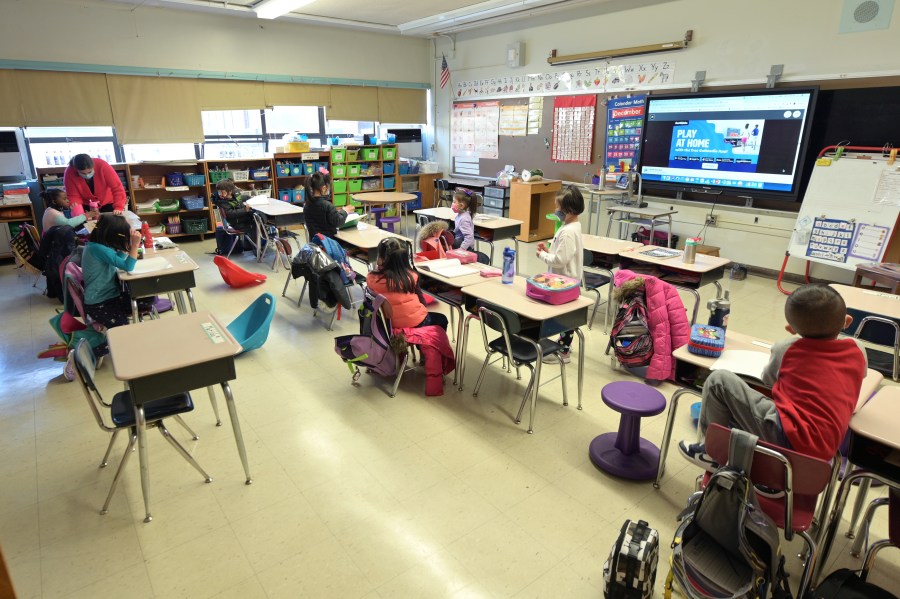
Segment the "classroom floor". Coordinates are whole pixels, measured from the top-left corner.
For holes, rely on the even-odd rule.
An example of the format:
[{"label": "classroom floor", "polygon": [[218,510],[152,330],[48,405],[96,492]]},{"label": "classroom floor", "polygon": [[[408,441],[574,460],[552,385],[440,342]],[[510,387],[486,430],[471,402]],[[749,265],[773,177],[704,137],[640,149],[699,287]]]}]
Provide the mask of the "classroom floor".
[{"label": "classroom floor", "polygon": [[[97,429],[78,385],[62,378],[63,363],[34,357],[56,339],[47,321],[58,306],[31,287],[32,278],[16,274],[8,261],[0,265],[0,311],[4,316],[0,376],[0,541],[20,598],[322,597],[347,598],[492,597],[600,597],[603,563],[625,517],[645,519],[660,531],[661,553],[655,595],[661,597],[676,514],[682,509],[698,472],[672,448],[662,489],[609,477],[589,463],[586,447],[596,435],[617,430],[619,416],[600,401],[599,388],[613,380],[637,380],[610,366],[601,314],[588,332],[584,410],[576,410],[575,368],[569,369],[570,406],[562,407],[559,380],[542,387],[532,436],[512,421],[526,383],[493,366],[477,399],[471,393],[484,354],[477,328],[470,337],[466,391],[458,392],[448,382],[443,397],[425,398],[422,373],[407,374],[395,399],[385,394],[386,381],[364,374],[358,388],[332,349],[334,336],[358,331],[356,317],[345,315],[332,333],[307,305],[295,307],[300,285],[291,284],[288,301],[279,296],[286,275],[253,262],[249,253],[235,259],[241,266],[269,274],[266,285],[240,290],[226,288],[212,262],[213,241],[183,243],[183,248],[201,265],[195,293],[199,309],[211,310],[227,323],[264,289],[280,297],[267,345],[237,359],[238,378],[233,385],[255,483],[246,486],[229,424],[217,429],[206,392],[194,393],[197,409],[186,418],[201,438],[193,443],[175,422],[170,427],[215,479],[209,485],[155,433],[149,434],[154,521],[145,525],[137,458],[132,459],[107,516],[98,515],[115,469],[97,468],[109,437]],[[772,339],[784,337],[783,300],[773,281],[750,276],[744,281],[724,281],[734,298],[730,329]],[[872,579],[888,588],[900,588],[900,552],[884,551]],[[108,361],[98,372],[98,386],[107,397],[121,389]],[[642,435],[658,444],[666,414],[643,421]],[[686,406],[681,410],[673,442],[695,436]],[[832,555],[840,565],[857,566],[841,534]],[[522,272],[539,272],[532,245],[523,244]],[[873,537],[886,535],[885,509],[877,518]],[[799,571],[796,551],[788,549],[788,571]],[[125,443],[120,440],[112,459],[118,460]],[[668,398],[675,387],[665,384],[660,389]],[[704,305],[713,286],[703,289]]]}]

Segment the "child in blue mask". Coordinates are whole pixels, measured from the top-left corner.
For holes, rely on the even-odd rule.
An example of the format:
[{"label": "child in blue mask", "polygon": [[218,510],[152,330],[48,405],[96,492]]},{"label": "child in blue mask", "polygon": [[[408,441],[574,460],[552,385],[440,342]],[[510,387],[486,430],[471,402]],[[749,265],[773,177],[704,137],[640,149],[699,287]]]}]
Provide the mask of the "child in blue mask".
[{"label": "child in blue mask", "polygon": [[454,192],[451,208],[456,215],[454,225],[454,249],[472,250],[475,245],[473,216],[476,212],[477,205],[476,194],[465,188],[459,187]]},{"label": "child in blue mask", "polygon": [[[563,188],[556,196],[556,215],[563,224],[556,233],[549,248],[544,242],[539,242],[537,246],[537,257],[548,265],[551,272],[582,280],[583,262],[583,254],[582,231],[578,216],[584,211],[584,200],[582,194],[575,186],[570,185]],[[568,362],[573,333],[568,331],[561,336],[560,341],[566,348],[560,355],[564,361]],[[554,364],[557,359],[553,356],[549,356]]]}]

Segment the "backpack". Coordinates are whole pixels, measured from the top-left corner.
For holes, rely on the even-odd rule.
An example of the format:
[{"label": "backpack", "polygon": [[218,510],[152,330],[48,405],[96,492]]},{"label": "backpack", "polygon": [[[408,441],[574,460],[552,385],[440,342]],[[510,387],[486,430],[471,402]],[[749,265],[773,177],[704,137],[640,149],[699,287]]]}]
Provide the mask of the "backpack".
[{"label": "backpack", "polygon": [[712,474],[704,491],[693,495],[679,518],[681,523],[675,533],[670,571],[666,581],[665,596],[670,598],[673,580],[687,599],[730,598],[752,599],[769,597],[790,598],[781,552],[780,534],[775,524],[760,508],[753,485],[748,477],[758,437],[733,428],[730,437],[729,461]]},{"label": "backpack", "polygon": [[373,299],[368,294],[358,311],[360,323],[360,334],[335,337],[335,350],[351,371],[353,382],[357,382],[360,376],[359,366],[361,365],[374,372],[383,376],[394,376],[397,372],[398,364],[397,355],[392,346],[392,325],[389,319],[379,317],[380,308],[385,301],[384,297],[380,295]]},{"label": "backpack", "polygon": [[652,595],[656,577],[659,546],[659,536],[657,531],[649,526],[647,522],[642,520],[638,521],[626,520],[622,526],[619,536],[613,545],[608,559],[605,563],[603,571],[604,583],[604,595],[606,599],[649,599]]},{"label": "backpack", "polygon": [[648,315],[644,293],[635,293],[620,304],[612,326],[608,347],[612,348],[619,363],[628,368],[642,367],[649,364],[653,356],[653,343],[648,324]]},{"label": "backpack", "polygon": [[829,574],[809,595],[809,599],[898,599],[894,594],[861,579],[857,573],[848,569],[841,569]]}]

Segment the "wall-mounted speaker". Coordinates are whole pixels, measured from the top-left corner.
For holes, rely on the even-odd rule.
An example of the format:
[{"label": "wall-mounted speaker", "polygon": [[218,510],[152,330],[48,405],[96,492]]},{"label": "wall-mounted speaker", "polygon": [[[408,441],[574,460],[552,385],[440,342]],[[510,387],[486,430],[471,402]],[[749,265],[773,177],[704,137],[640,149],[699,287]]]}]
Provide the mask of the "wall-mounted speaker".
[{"label": "wall-mounted speaker", "polygon": [[839,29],[840,33],[851,33],[889,29],[895,0],[844,0]]}]

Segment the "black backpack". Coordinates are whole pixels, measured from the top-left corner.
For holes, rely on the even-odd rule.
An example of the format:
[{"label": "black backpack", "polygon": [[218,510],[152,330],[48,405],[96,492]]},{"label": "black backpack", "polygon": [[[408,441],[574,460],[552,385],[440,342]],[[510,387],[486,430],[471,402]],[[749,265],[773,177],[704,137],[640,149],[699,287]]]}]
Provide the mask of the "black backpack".
[{"label": "black backpack", "polygon": [[758,437],[733,428],[730,437],[729,462],[713,473],[704,491],[693,495],[679,518],[681,522],[675,534],[671,567],[666,583],[666,597],[671,596],[672,583],[676,582],[683,596],[689,599],[753,599],[765,597],[790,597],[781,554],[780,533],[773,521],[760,508],[753,485],[748,477]]},{"label": "black backpack", "polygon": [[848,569],[840,569],[832,573],[826,578],[808,595],[808,599],[898,599],[895,595],[860,578],[857,573]]},{"label": "black backpack", "polygon": [[639,292],[632,295],[621,303],[613,323],[610,333],[609,344],[620,364],[629,368],[641,367],[650,364],[654,352],[653,343],[648,324],[648,315],[644,292]]},{"label": "black backpack", "polygon": [[626,520],[604,566],[604,594],[606,599],[649,599],[652,595],[656,577],[659,546],[659,536],[657,531],[649,526],[645,520],[638,521]]}]

